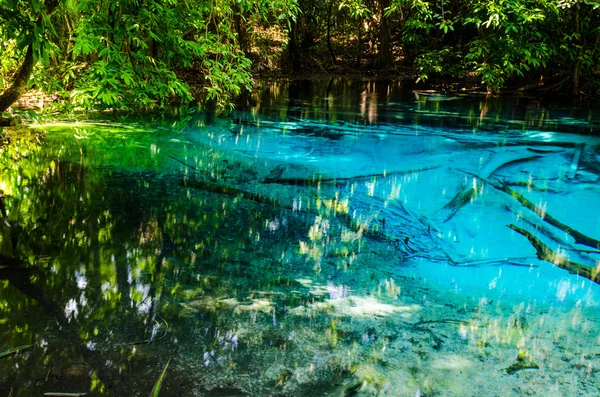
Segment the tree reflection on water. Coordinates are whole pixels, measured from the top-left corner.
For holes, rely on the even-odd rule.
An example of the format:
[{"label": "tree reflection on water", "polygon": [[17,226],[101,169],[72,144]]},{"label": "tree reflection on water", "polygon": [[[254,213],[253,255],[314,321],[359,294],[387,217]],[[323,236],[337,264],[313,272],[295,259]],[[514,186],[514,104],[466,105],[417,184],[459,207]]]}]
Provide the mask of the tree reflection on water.
[{"label": "tree reflection on water", "polygon": [[[197,129],[185,134],[176,129],[142,128],[138,124],[112,125],[73,124],[4,131],[0,158],[3,213],[0,230],[0,351],[11,353],[0,358],[0,394],[39,395],[47,392],[140,395],[149,393],[176,348],[160,395],[381,395],[464,395],[533,393],[532,377],[541,392],[595,393],[598,377],[595,349],[598,330],[594,289],[568,273],[536,259],[526,238],[513,236],[502,220],[516,215],[495,203],[492,186],[469,180],[447,166],[476,164],[492,173],[509,161],[538,158],[526,149],[504,146],[506,130],[488,135],[434,129],[438,115],[419,112],[452,108],[429,99],[417,98],[408,126],[376,125],[382,120],[397,120],[398,112],[381,111],[377,101],[394,99],[393,87],[381,84],[351,97],[343,87],[325,87],[332,98],[323,109],[290,103],[270,110],[277,117],[263,118],[250,112]],[[459,120],[483,128],[488,108],[471,107]],[[551,150],[545,145],[542,152],[554,167],[572,153],[573,145]],[[543,163],[534,170],[543,182],[559,171]],[[427,224],[448,203],[459,203],[439,219],[439,230]],[[510,248],[525,252],[516,263],[499,262]],[[359,103],[360,124],[342,111],[354,106]],[[453,243],[455,262],[440,244]],[[427,129],[416,129],[423,117],[429,119]],[[32,345],[18,352],[7,350]]]}]

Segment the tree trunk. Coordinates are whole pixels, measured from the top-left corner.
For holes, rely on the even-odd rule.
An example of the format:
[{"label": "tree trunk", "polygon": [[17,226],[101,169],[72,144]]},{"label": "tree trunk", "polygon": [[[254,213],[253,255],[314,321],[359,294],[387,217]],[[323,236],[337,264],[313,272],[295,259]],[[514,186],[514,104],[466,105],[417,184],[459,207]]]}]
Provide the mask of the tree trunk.
[{"label": "tree trunk", "polygon": [[288,53],[290,61],[291,66],[293,71],[299,71],[301,66],[300,61],[300,56],[298,38],[298,30],[297,21],[292,20],[290,24],[290,35],[288,43]]},{"label": "tree trunk", "polygon": [[153,39],[151,39],[149,48],[150,50],[150,56],[156,60],[158,60],[158,49],[159,49],[157,40]]},{"label": "tree trunk", "polygon": [[250,54],[248,43],[248,37],[245,18],[244,19],[241,11],[237,5],[234,9],[234,16],[233,16],[235,28],[237,35],[241,51],[247,56],[251,55]]},{"label": "tree trunk", "polygon": [[336,60],[335,55],[331,41],[331,20],[332,14],[333,0],[330,0],[328,11],[327,26],[327,44],[328,48],[331,58],[332,64],[335,65],[337,64]]},{"label": "tree trunk", "polygon": [[390,34],[388,20],[389,19],[385,14],[386,9],[390,6],[390,0],[381,0],[381,11],[380,34],[380,46],[379,57],[380,67],[384,69],[390,68],[392,64],[392,56],[390,42]]},{"label": "tree trunk", "polygon": [[356,57],[357,68],[361,68],[362,60],[362,44],[361,40],[362,26],[362,19],[358,20],[357,41],[357,59]]},{"label": "tree trunk", "polygon": [[[6,111],[22,94],[25,89],[33,71],[36,61],[34,58],[33,49],[33,43],[27,47],[26,54],[22,64],[17,73],[16,77],[11,86],[0,95],[0,112]],[[49,0],[46,4],[46,14],[50,17],[59,5],[59,0]],[[38,15],[37,20],[38,25],[41,23],[42,17]]]},{"label": "tree trunk", "polygon": [[575,26],[576,32],[579,38],[579,46],[576,59],[573,70],[572,80],[572,96],[579,96],[580,76],[581,59],[583,52],[583,45],[580,34],[579,10],[580,6],[577,3],[575,10]]},{"label": "tree trunk", "polygon": [[14,81],[11,86],[0,95],[0,112],[4,112],[9,107],[20,97],[25,89],[33,70],[35,64],[33,54],[33,46],[31,43],[27,49],[26,55]]}]

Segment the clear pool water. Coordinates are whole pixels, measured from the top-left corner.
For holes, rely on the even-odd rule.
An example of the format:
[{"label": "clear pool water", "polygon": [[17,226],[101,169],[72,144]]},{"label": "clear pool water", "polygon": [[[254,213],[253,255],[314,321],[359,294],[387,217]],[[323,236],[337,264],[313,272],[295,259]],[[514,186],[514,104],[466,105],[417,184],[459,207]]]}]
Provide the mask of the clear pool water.
[{"label": "clear pool water", "polygon": [[242,109],[226,116],[208,117],[200,111],[168,122],[117,119],[55,123],[4,132],[1,149],[0,187],[6,212],[0,224],[0,395],[37,396],[52,392],[115,396],[148,396],[174,350],[160,396],[388,396],[597,395],[600,384],[600,290],[595,274],[600,265],[600,134],[598,113],[523,99],[504,100],[410,92],[397,83],[333,82],[267,86]]}]

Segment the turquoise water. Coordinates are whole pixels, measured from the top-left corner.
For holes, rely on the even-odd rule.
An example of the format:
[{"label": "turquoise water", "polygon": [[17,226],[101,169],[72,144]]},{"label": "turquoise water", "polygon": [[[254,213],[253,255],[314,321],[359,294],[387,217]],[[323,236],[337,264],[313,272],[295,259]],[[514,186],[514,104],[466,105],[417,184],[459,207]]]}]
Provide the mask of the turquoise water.
[{"label": "turquoise water", "polygon": [[24,131],[4,130],[0,180],[6,214],[0,227],[0,353],[0,375],[0,395],[35,396],[53,392],[116,396],[149,395],[171,355],[160,396],[365,396],[598,395],[600,380],[600,291],[594,271],[600,264],[597,241],[600,237],[600,142],[598,113],[526,100],[499,100],[409,92],[396,83],[327,83],[268,86],[232,115],[216,117],[197,112],[166,122],[112,119],[46,124]]}]

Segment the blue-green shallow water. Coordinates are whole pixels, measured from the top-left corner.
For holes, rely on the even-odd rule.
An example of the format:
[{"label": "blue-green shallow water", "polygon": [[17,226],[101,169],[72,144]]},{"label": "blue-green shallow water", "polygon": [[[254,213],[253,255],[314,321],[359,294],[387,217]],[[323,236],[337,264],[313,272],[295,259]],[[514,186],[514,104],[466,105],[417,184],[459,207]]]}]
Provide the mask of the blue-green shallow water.
[{"label": "blue-green shallow water", "polygon": [[[50,391],[117,396],[148,395],[174,349],[160,396],[373,396],[598,395],[600,359],[600,286],[540,259],[529,240],[506,225],[526,230],[547,246],[557,263],[566,260],[593,269],[600,259],[594,248],[576,243],[572,236],[542,220],[548,214],[592,239],[600,239],[599,187],[598,112],[551,108],[526,100],[504,102],[465,97],[435,97],[405,93],[400,87],[370,83],[339,83],[308,86],[271,87],[251,102],[251,109],[213,120],[200,113],[182,123],[151,125],[137,121],[46,125],[26,132],[9,132],[4,141],[0,182],[8,217],[1,230],[0,297],[0,351],[31,344],[27,350],[0,358],[0,395],[37,396]],[[531,212],[509,194],[491,186],[500,180],[538,206]],[[454,212],[447,206],[457,192],[475,190]]]}]

